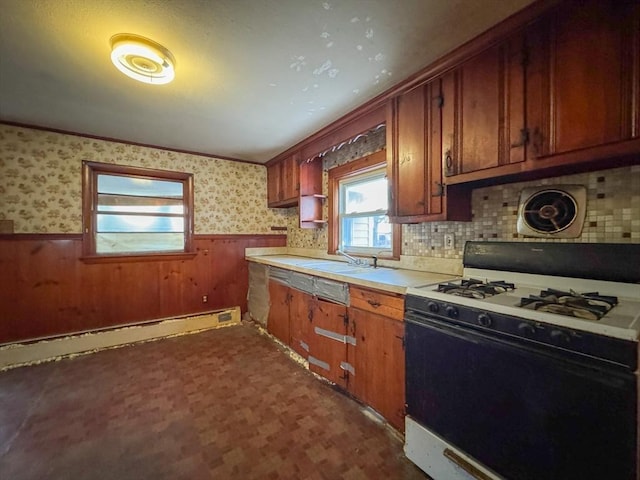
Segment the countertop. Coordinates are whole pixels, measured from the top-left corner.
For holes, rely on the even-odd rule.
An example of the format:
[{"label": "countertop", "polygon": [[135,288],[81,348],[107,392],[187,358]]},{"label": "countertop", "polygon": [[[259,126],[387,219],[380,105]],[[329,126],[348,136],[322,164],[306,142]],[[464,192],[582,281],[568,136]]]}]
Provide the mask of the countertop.
[{"label": "countertop", "polygon": [[457,277],[456,275],[396,268],[384,267],[375,268],[354,266],[345,261],[316,258],[286,254],[263,254],[259,255],[247,254],[246,259],[253,262],[286,269],[316,276],[344,282],[351,284],[396,293],[405,294],[408,287],[416,287],[449,281]]}]

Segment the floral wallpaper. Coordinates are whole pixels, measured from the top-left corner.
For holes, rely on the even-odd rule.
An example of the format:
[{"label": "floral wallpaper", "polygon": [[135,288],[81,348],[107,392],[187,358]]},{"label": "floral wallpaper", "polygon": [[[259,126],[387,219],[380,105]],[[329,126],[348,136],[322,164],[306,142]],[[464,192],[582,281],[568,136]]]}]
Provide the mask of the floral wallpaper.
[{"label": "floral wallpaper", "polygon": [[244,234],[283,233],[269,230],[271,226],[287,226],[287,210],[267,209],[266,188],[266,168],[262,166],[164,150],[0,124],[0,219],[13,221],[14,233],[82,233],[81,166],[83,160],[194,173],[195,234]]}]

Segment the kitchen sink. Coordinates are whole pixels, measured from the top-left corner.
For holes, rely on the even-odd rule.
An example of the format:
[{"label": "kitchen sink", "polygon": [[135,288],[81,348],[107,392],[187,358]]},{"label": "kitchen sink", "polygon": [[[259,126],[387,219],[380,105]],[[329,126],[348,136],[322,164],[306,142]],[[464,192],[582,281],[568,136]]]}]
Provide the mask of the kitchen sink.
[{"label": "kitchen sink", "polygon": [[372,267],[352,265],[343,262],[331,261],[326,261],[324,262],[319,262],[307,263],[299,266],[322,272],[344,274],[350,274],[361,273],[373,270]]}]

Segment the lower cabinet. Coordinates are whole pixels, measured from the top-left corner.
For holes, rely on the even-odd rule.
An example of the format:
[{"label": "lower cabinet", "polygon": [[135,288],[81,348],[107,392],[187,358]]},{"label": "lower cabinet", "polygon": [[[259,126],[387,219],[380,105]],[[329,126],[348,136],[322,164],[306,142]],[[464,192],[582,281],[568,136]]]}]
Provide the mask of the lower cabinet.
[{"label": "lower cabinet", "polygon": [[268,331],[309,361],[309,369],[327,379],[374,409],[398,430],[404,431],[405,379],[404,331],[403,315],[404,298],[399,295],[351,286],[350,290],[351,306],[347,307],[343,305],[317,298],[271,279],[269,286],[271,306],[267,326]]},{"label": "lower cabinet", "polygon": [[311,317],[309,339],[309,369],[348,391],[348,384],[349,378],[347,360],[347,345],[349,341],[347,334],[347,307],[320,299],[315,299],[311,311]]},{"label": "lower cabinet", "polygon": [[291,299],[290,288],[286,285],[277,281],[269,280],[269,292],[270,306],[267,324],[267,331],[284,343],[289,345],[290,341],[290,307]]},{"label": "lower cabinet", "polygon": [[355,333],[355,345],[348,345],[347,357],[351,359],[354,374],[349,376],[349,391],[358,398],[382,415],[389,423],[400,431],[404,431],[405,379],[404,335],[404,323],[376,314],[349,307],[349,321]]},{"label": "lower cabinet", "polygon": [[313,296],[296,289],[290,287],[290,346],[293,350],[304,358],[308,360],[311,325],[311,321],[315,300]]},{"label": "lower cabinet", "polygon": [[275,280],[269,280],[270,307],[266,330],[306,359],[308,358],[309,346],[310,316],[312,311],[314,298],[310,295]]}]

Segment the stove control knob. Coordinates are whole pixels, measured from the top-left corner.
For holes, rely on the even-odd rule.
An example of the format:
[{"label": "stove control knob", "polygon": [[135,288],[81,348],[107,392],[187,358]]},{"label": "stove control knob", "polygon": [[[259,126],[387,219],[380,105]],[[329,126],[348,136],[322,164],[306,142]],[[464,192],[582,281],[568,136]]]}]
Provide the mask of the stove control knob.
[{"label": "stove control knob", "polygon": [[518,331],[525,336],[530,337],[531,337],[535,336],[536,332],[536,330],[534,326],[528,323],[522,323],[518,325]]},{"label": "stove control knob", "polygon": [[482,313],[478,315],[477,320],[478,324],[484,327],[489,327],[492,325],[492,321],[491,317],[487,314],[486,313]]},{"label": "stove control knob", "polygon": [[553,330],[550,334],[551,340],[556,344],[560,345],[564,345],[569,344],[571,340],[569,335],[565,332],[560,330]]},{"label": "stove control knob", "polygon": [[439,309],[439,305],[435,302],[431,301],[429,301],[427,305],[428,310],[432,313],[438,313]]},{"label": "stove control knob", "polygon": [[450,306],[452,305],[446,307],[446,313],[448,317],[453,318],[458,318],[459,313],[458,309],[454,306]]}]

